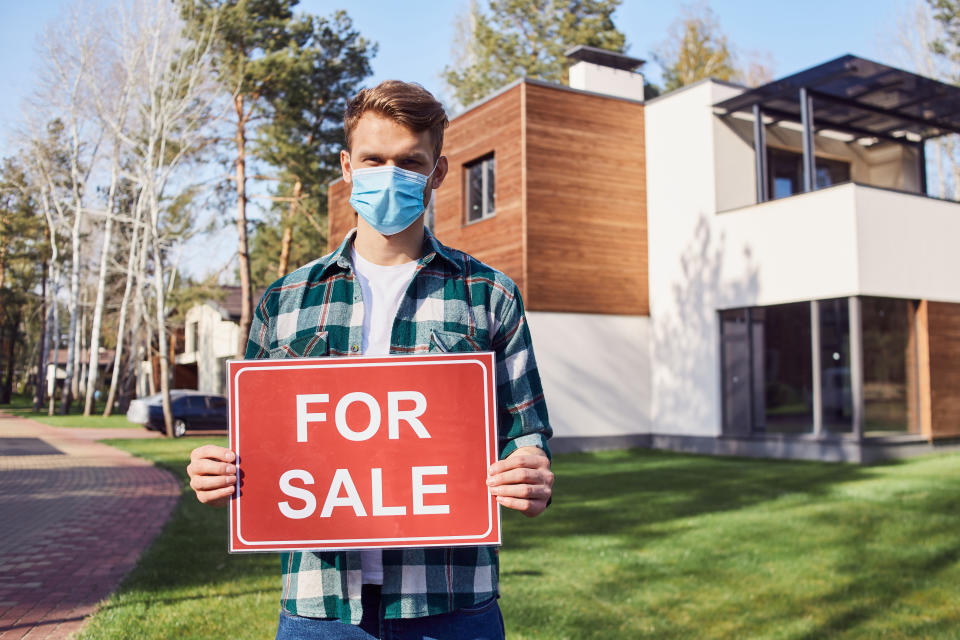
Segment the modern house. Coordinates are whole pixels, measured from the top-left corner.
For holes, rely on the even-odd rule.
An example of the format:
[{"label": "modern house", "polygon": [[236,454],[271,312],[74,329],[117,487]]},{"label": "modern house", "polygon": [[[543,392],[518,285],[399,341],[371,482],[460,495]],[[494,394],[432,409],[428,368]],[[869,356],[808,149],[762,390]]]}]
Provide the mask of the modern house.
[{"label": "modern house", "polygon": [[[583,47],[571,51],[570,87],[523,78],[472,106],[452,121],[444,143],[451,170],[435,197],[431,225],[438,238],[501,269],[518,283],[524,298],[559,450],[634,445],[714,453],[858,460],[929,450],[960,438],[960,318],[960,253],[951,246],[960,233],[960,203],[927,197],[923,140],[960,130],[960,88],[848,55],[754,89],[710,79],[643,103],[642,61]],[[339,180],[328,191],[331,248],[354,224],[347,185]]]},{"label": "modern house", "polygon": [[[226,360],[235,358],[239,335],[239,323],[241,312],[241,292],[238,286],[221,287],[226,292],[222,301],[209,300],[193,306],[186,311],[182,349],[175,356],[175,373],[180,372],[181,384],[174,387],[194,389],[209,393],[226,394]],[[255,302],[264,291],[260,290],[254,295]]]},{"label": "modern house", "polygon": [[960,258],[953,241],[960,236],[960,203],[927,197],[924,140],[960,131],[960,89],[895,68],[847,55],[752,90],[708,80],[651,101],[646,107],[651,309],[651,444],[713,452],[860,460],[911,449],[922,450],[960,436]]}]

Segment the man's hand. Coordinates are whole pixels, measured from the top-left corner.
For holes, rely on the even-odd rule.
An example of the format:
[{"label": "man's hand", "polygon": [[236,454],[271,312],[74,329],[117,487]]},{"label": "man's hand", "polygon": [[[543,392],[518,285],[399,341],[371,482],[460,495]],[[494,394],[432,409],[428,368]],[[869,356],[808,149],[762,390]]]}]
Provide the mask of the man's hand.
[{"label": "man's hand", "polygon": [[224,506],[234,492],[237,482],[237,469],[234,463],[237,455],[229,449],[213,445],[205,445],[194,449],[191,453],[191,461],[187,468],[187,472],[190,478],[190,486],[195,492],[198,500],[202,503],[217,507]]},{"label": "man's hand", "polygon": [[543,512],[552,493],[554,475],[550,470],[550,460],[542,450],[537,447],[519,447],[505,459],[497,462],[489,467],[487,483],[491,494],[496,496],[498,503],[506,507],[520,511],[529,517],[533,517]]}]

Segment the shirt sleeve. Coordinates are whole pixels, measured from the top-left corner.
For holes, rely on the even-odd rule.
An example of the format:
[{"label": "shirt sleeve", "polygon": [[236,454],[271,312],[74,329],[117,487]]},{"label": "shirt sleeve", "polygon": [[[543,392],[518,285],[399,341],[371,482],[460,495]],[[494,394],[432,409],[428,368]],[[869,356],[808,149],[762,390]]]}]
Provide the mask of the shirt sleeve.
[{"label": "shirt sleeve", "polygon": [[535,446],[541,448],[549,458],[550,453],[547,441],[552,434],[538,370],[521,297],[516,285],[511,283],[510,294],[501,296],[493,309],[496,325],[491,343],[495,353],[497,372],[498,427],[499,431],[500,459],[505,458],[518,448],[526,446]]},{"label": "shirt sleeve", "polygon": [[269,353],[269,320],[266,316],[263,311],[264,306],[263,302],[270,290],[264,293],[264,298],[255,305],[244,356],[244,359],[252,359],[265,358],[267,353]]}]

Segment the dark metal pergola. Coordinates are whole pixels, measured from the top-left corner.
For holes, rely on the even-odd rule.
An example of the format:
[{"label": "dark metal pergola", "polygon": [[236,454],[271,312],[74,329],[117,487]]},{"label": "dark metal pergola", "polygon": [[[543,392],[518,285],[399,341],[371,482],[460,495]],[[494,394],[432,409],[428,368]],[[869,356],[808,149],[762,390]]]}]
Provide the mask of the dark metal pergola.
[{"label": "dark metal pergola", "polygon": [[764,117],[772,118],[774,123],[781,121],[800,122],[802,130],[804,192],[815,189],[814,132],[830,130],[848,134],[858,139],[868,138],[912,145],[917,147],[921,186],[926,184],[924,140],[951,133],[960,133],[960,88],[903,70],[851,55],[844,56],[748,91],[713,105],[723,113],[746,112],[753,114],[757,180],[757,201],[768,201]]}]

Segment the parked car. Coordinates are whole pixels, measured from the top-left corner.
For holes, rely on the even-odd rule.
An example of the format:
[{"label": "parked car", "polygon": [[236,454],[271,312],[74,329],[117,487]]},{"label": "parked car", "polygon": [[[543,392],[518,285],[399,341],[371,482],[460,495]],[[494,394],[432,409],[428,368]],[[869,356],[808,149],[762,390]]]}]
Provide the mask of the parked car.
[{"label": "parked car", "polygon": [[[181,437],[189,430],[227,430],[227,401],[224,396],[189,390],[170,390],[173,419],[173,437]],[[163,416],[161,393],[133,400],[126,415],[128,421],[143,425],[146,429],[165,431]]]}]

